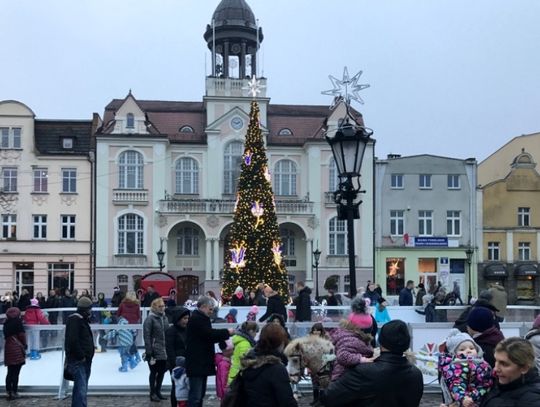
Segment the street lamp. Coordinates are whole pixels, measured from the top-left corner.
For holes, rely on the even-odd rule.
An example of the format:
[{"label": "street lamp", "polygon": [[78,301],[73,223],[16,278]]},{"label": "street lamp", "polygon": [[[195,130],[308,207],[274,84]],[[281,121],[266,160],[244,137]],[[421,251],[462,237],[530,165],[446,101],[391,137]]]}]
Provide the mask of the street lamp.
[{"label": "street lamp", "polygon": [[465,251],[467,259],[468,267],[468,303],[470,306],[472,296],[471,291],[472,280],[471,277],[472,271],[471,267],[472,259],[474,252],[473,248],[469,245]]},{"label": "street lamp", "polygon": [[160,248],[157,252],[156,254],[157,254],[160,271],[161,272],[163,271],[164,265],[163,261],[164,259],[165,253],[163,250],[163,238],[160,238]]},{"label": "street lamp", "polygon": [[316,288],[315,298],[318,302],[319,292],[319,285],[318,270],[319,262],[321,254],[321,251],[317,248],[316,250],[312,252],[314,260],[314,262],[313,266],[315,269],[315,290]]},{"label": "street lamp", "polygon": [[[341,122],[336,132],[331,136],[327,133],[325,137],[331,148],[335,161],[340,181],[337,191],[332,194],[337,205],[338,220],[347,220],[347,231],[349,266],[350,297],[354,298],[356,294],[356,272],[355,268],[354,219],[359,219],[359,206],[362,201],[355,201],[361,191],[359,180],[364,153],[368,144],[373,141],[370,137],[373,131],[357,124],[349,112],[349,107],[346,103],[347,115]],[[353,120],[353,125],[349,119]]]}]

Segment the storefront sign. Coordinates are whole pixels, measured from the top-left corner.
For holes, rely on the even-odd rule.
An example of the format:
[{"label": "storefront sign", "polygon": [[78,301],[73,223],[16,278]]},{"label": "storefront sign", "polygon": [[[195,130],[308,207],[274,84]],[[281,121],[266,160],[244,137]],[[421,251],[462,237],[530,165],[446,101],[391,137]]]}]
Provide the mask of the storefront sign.
[{"label": "storefront sign", "polygon": [[448,238],[446,237],[414,237],[414,246],[417,247],[448,247]]}]

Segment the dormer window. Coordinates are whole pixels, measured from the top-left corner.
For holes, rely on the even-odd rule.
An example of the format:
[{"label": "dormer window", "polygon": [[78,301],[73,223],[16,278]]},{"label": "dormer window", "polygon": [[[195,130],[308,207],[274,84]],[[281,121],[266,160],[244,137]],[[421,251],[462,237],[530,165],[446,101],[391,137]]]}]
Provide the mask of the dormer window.
[{"label": "dormer window", "polygon": [[62,148],[65,149],[73,149],[73,138],[67,137],[62,139]]},{"label": "dormer window", "polygon": [[194,133],[194,129],[190,126],[189,125],[185,125],[181,127],[180,126],[179,132],[182,133]]},{"label": "dormer window", "polygon": [[132,113],[128,113],[127,115],[126,122],[126,127],[130,129],[132,129],[136,126],[134,126],[135,123],[134,116]]},{"label": "dormer window", "polygon": [[284,128],[280,130],[278,134],[280,136],[291,136],[293,135],[292,131],[288,128]]}]

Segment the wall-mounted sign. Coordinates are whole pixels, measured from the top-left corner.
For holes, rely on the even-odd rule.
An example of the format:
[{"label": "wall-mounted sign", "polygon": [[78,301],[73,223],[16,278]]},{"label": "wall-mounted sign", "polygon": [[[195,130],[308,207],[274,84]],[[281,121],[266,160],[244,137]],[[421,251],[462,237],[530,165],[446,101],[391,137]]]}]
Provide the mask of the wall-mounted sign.
[{"label": "wall-mounted sign", "polygon": [[417,247],[448,247],[448,238],[446,237],[414,237],[414,246]]}]

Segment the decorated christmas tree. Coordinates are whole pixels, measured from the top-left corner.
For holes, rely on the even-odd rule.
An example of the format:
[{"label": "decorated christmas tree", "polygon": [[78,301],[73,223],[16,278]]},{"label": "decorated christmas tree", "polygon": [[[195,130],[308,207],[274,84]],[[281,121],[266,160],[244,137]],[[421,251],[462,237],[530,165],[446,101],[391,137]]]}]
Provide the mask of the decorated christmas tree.
[{"label": "decorated christmas tree", "polygon": [[259,107],[256,101],[252,101],[251,106],[249,126],[247,132],[234,212],[234,222],[232,226],[227,250],[223,276],[222,297],[230,298],[237,286],[250,290],[254,289],[260,283],[268,284],[278,293],[284,301],[288,301],[288,281],[287,272],[281,254],[281,240],[278,227],[270,174],[259,120]]}]

